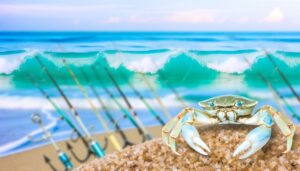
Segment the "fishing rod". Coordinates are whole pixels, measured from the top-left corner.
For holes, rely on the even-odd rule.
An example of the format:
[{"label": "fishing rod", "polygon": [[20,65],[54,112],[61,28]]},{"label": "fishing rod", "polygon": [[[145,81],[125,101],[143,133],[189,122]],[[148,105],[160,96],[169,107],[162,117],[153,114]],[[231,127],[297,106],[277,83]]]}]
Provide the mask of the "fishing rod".
[{"label": "fishing rod", "polygon": [[120,72],[119,72],[124,79],[125,80],[126,80],[128,84],[136,95],[144,104],[148,109],[152,115],[156,118],[159,123],[163,126],[165,125],[165,123],[162,119],[155,111],[146,100],[142,95],[136,88],[128,79],[124,73]]},{"label": "fishing rod", "polygon": [[[90,143],[90,151],[94,153],[97,157],[101,157],[105,156],[105,152],[103,148],[100,145],[98,141],[96,141],[88,131],[86,127],[79,116],[78,112],[77,111],[73,105],[71,103],[62,90],[50,72],[46,67],[38,56],[35,56],[36,59],[44,71],[55,86],[58,91],[63,98],[70,109],[72,113],[77,121],[79,125],[87,137]],[[75,152],[73,155],[75,156]],[[91,154],[90,152],[89,154]]]},{"label": "fishing rod", "polygon": [[124,93],[121,89],[111,73],[110,72],[105,66],[104,69],[107,74],[115,86],[117,90],[122,97],[128,108],[130,112],[135,119],[135,120],[144,133],[146,140],[150,140],[152,139],[152,135],[147,131],[145,127],[142,123],[140,119],[138,117],[136,112],[133,108],[131,104]]},{"label": "fishing rod", "polygon": [[164,114],[168,119],[171,119],[171,116],[168,111],[166,107],[163,103],[160,97],[157,93],[155,89],[152,85],[147,77],[144,73],[140,72],[140,73],[144,80],[146,84],[149,88],[151,91],[153,95],[154,96],[161,107]]},{"label": "fishing rod", "polygon": [[63,59],[63,63],[64,63],[70,75],[73,79],[84,96],[85,98],[88,102],[96,116],[100,122],[104,129],[108,134],[108,137],[115,148],[116,150],[120,151],[122,150],[122,146],[119,143],[117,139],[113,133],[110,130],[104,119],[103,119],[95,105],[93,103],[90,97],[85,89],[82,85],[69,65],[66,61],[67,60]]},{"label": "fishing rod", "polygon": [[26,74],[29,79],[34,85],[41,93],[45,98],[53,107],[60,116],[62,120],[64,120],[71,128],[83,141],[85,146],[87,145],[88,148],[88,142],[85,140],[83,135],[82,134],[76,127],[72,122],[64,111],[52,100],[50,96],[46,93],[35,79],[28,73],[26,73]]},{"label": "fishing rod", "polygon": [[134,117],[123,107],[110,90],[106,87],[102,81],[101,77],[100,76],[97,71],[96,67],[94,65],[90,67],[93,71],[96,78],[100,84],[100,85],[102,88],[109,96],[122,112],[124,114],[124,118],[128,118],[131,123],[135,126],[139,134],[142,135],[143,139],[142,141],[145,141],[146,136],[143,131],[142,129],[136,121]]},{"label": "fishing rod", "polygon": [[54,140],[50,132],[45,128],[41,118],[40,114],[36,113],[34,114],[33,114],[31,118],[33,123],[35,123],[39,125],[39,126],[42,130],[46,139],[50,141],[51,144],[54,148],[57,154],[60,161],[64,166],[66,170],[70,170],[74,168],[74,167],[68,155],[64,152],[61,149],[58,145]]},{"label": "fishing rod", "polygon": [[[172,91],[175,96],[180,102],[183,108],[187,107],[186,103],[185,102],[181,96],[179,94],[175,88],[168,82],[166,77],[163,73],[158,70],[159,75],[163,78],[164,81],[168,88]],[[171,117],[169,113],[166,108],[162,102],[160,98],[156,93],[154,88],[153,87],[146,77],[146,75],[144,79],[146,78],[148,80],[145,80],[147,84],[147,85],[153,93],[156,99],[162,108],[163,109],[163,113],[164,113],[166,117],[170,119]],[[157,68],[157,64],[153,61],[152,62]],[[143,74],[142,72],[141,74]],[[149,82],[150,84],[148,84]],[[154,89],[154,93],[153,91]]]},{"label": "fishing rod", "polygon": [[133,145],[133,143],[129,141],[127,137],[123,131],[120,127],[118,123],[113,117],[109,110],[101,98],[99,94],[89,78],[87,74],[84,70],[85,69],[79,68],[79,70],[81,73],[81,74],[89,86],[93,93],[96,98],[97,98],[98,102],[104,111],[105,114],[110,121],[110,122],[114,124],[116,130],[120,135],[124,142],[124,143],[122,147],[124,148],[128,146]]},{"label": "fishing rod", "polygon": [[[268,87],[271,91],[272,94],[275,99],[276,104],[277,104],[280,109],[282,113],[285,113],[283,108],[281,104],[278,99],[280,99],[287,107],[292,114],[292,117],[295,118],[300,121],[300,117],[298,116],[294,110],[288,103],[278,90],[273,86],[271,82],[267,80],[267,79],[261,72],[257,71],[256,72],[257,74],[261,79]],[[249,66],[251,66],[251,64],[248,59],[247,60],[244,56],[244,59]]]},{"label": "fishing rod", "polygon": [[167,80],[166,76],[160,71],[158,71],[159,74],[164,81],[165,83],[173,93],[175,96],[180,102],[182,106],[183,107],[187,107],[187,105],[183,99],[180,95],[175,88],[175,87],[172,86]]},{"label": "fishing rod", "polygon": [[[25,73],[29,79],[34,85],[41,93],[53,107],[60,116],[62,120],[64,120],[71,128],[77,135],[81,140],[86,148],[89,149],[89,144],[88,142],[83,135],[76,127],[72,122],[65,112],[53,101],[50,97],[42,88],[39,84],[30,74],[25,72]],[[86,156],[82,159],[79,159],[76,155],[74,156],[76,160],[81,161],[79,162],[84,162],[88,160],[90,156],[90,152],[88,152]],[[67,145],[68,149],[72,148],[70,144],[67,141]],[[71,140],[73,140],[72,137]]]},{"label": "fishing rod", "polygon": [[296,98],[299,103],[300,103],[300,98],[299,96],[293,87],[284,74],[279,68],[274,60],[270,54],[271,53],[269,53],[266,51],[265,50],[266,55],[274,67],[275,69],[279,74],[284,81],[287,85],[293,94]]}]

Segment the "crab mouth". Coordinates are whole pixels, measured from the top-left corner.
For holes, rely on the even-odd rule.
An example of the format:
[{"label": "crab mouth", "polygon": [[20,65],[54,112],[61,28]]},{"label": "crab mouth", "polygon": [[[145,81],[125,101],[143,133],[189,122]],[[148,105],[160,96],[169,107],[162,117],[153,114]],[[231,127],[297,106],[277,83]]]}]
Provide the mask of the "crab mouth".
[{"label": "crab mouth", "polygon": [[237,117],[237,113],[233,110],[229,108],[226,108],[229,110],[224,110],[224,107],[223,110],[219,110],[216,115],[220,121],[236,121]]}]

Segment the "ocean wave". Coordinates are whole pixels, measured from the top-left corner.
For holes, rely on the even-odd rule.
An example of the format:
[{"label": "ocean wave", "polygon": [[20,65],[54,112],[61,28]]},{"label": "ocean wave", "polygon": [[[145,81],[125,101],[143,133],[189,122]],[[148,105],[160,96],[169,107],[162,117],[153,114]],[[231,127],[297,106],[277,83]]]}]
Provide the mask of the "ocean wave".
[{"label": "ocean wave", "polygon": [[280,54],[285,56],[294,57],[298,57],[296,58],[300,57],[300,52],[296,52],[286,51],[276,51],[277,54]]},{"label": "ocean wave", "polygon": [[[219,72],[230,73],[242,73],[246,70],[250,68],[253,63],[259,58],[263,56],[264,56],[264,52],[255,50],[248,49],[250,50],[246,50],[224,51],[190,51],[191,55],[201,63],[210,68]],[[245,61],[245,57],[250,63],[250,65]]]},{"label": "ocean wave", "polygon": [[[79,52],[56,52],[46,51],[44,52],[30,51],[10,53],[0,56],[0,74],[12,77],[13,81],[20,81],[29,82],[24,76],[24,72],[31,73],[35,78],[43,80],[47,83],[50,83],[45,73],[41,72],[41,68],[33,56],[38,55],[53,75],[57,78],[70,83],[71,79],[62,60],[65,58],[80,78],[80,73],[75,69],[80,67],[86,70],[89,75],[93,77],[94,73],[90,70],[92,65],[101,65],[107,67],[118,80],[123,81],[117,72],[122,72],[129,76],[141,72],[149,74],[156,74],[160,78],[160,74],[164,73],[169,80],[174,83],[183,81],[199,83],[203,79],[208,80],[213,79],[219,74],[223,73],[232,74],[242,74],[249,78],[255,76],[252,70],[265,71],[273,71],[274,67],[271,65],[263,51],[252,49],[225,51],[224,50],[204,51],[190,50],[162,49],[132,51],[126,50],[120,51],[114,50]],[[287,75],[296,76],[300,69],[300,60],[298,52],[288,52],[276,51],[271,53],[278,64]],[[109,80],[104,72],[98,72],[105,81]],[[266,74],[271,77],[274,77],[274,71]],[[250,66],[245,60],[245,57],[250,62]]]},{"label": "ocean wave", "polygon": [[120,68],[118,67],[123,66],[127,69],[134,72],[144,72],[154,73],[161,69],[172,56],[176,56],[178,53],[178,51],[172,51],[165,49],[155,49],[157,50],[137,51],[105,51],[103,54],[109,63],[110,66],[114,68]]},{"label": "ocean wave", "polygon": [[33,54],[35,52],[31,51],[19,50],[15,50],[13,51],[6,51],[0,52],[0,74],[9,74],[18,69],[19,69],[20,65],[22,64],[24,59],[29,56]]},{"label": "ocean wave", "polygon": [[[42,129],[39,129],[35,130],[22,137],[15,141],[7,143],[8,144],[1,145],[0,150],[0,156],[8,155],[6,153],[27,143],[30,142],[29,138],[27,137],[31,136],[33,138],[41,137],[42,133],[43,135],[43,131]],[[47,119],[50,122],[46,125],[45,126],[46,130],[49,130],[51,133],[56,127],[59,119],[52,116],[51,113],[45,110],[42,110],[41,114],[45,115]]]}]

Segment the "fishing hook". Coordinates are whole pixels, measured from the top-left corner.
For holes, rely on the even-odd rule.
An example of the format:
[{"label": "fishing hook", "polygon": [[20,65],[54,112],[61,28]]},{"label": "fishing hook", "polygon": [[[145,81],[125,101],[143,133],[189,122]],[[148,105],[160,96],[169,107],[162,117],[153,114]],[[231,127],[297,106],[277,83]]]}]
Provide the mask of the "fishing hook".
[{"label": "fishing hook", "polygon": [[[44,160],[45,163],[50,167],[52,171],[60,171],[52,164],[51,160],[48,156],[44,154],[43,156]],[[66,168],[62,171],[69,171],[72,169],[69,169],[65,167]]]}]

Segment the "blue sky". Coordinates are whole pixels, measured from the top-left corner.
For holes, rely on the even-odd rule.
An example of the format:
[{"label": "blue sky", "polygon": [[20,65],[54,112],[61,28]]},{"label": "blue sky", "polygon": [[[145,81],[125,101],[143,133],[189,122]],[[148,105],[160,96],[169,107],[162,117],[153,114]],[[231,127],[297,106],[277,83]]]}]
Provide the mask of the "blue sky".
[{"label": "blue sky", "polygon": [[257,30],[264,31],[299,31],[300,25],[300,0],[210,0],[206,1],[202,0],[151,0],[147,1],[139,0],[88,0],[84,1],[74,0],[42,0],[29,0],[25,1],[17,0],[1,0],[0,5],[0,30],[104,30],[110,31],[125,30],[153,31],[160,30],[171,30],[178,31],[182,30],[201,31],[231,31],[229,30],[253,31]]}]

